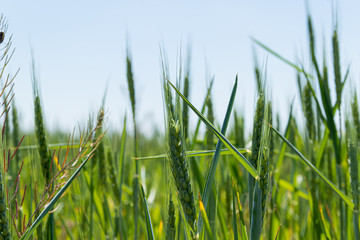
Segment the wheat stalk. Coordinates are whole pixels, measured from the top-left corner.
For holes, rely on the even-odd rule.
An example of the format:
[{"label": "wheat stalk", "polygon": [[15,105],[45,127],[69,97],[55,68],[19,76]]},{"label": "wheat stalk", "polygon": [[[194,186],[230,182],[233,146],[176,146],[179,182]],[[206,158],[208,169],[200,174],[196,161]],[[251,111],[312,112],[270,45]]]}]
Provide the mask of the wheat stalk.
[{"label": "wheat stalk", "polygon": [[117,204],[120,204],[120,193],[118,185],[115,171],[114,166],[114,161],[113,154],[110,149],[111,148],[107,148],[107,154],[108,166],[109,178],[111,182],[111,185],[115,199],[117,202]]},{"label": "wheat stalk", "polygon": [[170,163],[172,174],[174,178],[178,195],[188,223],[193,231],[194,233],[196,229],[195,222],[196,216],[196,212],[193,193],[187,166],[182,125],[181,124],[179,115],[180,111],[178,101],[175,107],[172,97],[168,83],[164,83],[164,89],[165,101],[167,117],[167,123],[168,149],[167,151]]}]

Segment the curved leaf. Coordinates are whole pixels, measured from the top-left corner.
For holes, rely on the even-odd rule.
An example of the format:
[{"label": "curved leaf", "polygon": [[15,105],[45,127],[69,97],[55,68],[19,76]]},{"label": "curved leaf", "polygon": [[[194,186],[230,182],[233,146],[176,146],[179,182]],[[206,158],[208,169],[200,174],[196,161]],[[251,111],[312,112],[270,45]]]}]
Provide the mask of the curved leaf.
[{"label": "curved leaf", "polygon": [[213,125],[213,124],[206,119],[186,98],[183,95],[171,82],[167,80],[172,87],[174,88],[177,93],[186,103],[198,116],[206,125],[207,127],[211,128],[212,131],[230,151],[232,154],[242,165],[255,179],[259,179],[259,174],[257,171],[245,157],[227,140],[224,135],[219,132]]},{"label": "curved leaf", "polygon": [[284,137],[274,128],[269,124],[271,128],[292,150],[296,152],[296,154],[300,157],[302,161],[310,167],[323,181],[327,183],[332,190],[346,203],[352,211],[354,208],[354,204],[350,198],[346,195],[332,182],[318,169],[306,158],[301,154],[297,148],[296,148]]},{"label": "curved leaf", "polygon": [[154,240],[154,235],[151,220],[149,211],[145,195],[144,191],[143,186],[139,180],[139,182],[140,186],[142,195],[143,202],[143,206],[145,214],[146,223],[148,239]]}]

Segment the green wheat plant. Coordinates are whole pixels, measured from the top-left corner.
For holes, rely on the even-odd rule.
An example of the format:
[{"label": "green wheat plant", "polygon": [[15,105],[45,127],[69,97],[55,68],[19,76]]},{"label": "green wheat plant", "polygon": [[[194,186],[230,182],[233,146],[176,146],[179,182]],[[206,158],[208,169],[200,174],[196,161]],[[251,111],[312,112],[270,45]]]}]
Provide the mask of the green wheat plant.
[{"label": "green wheat plant", "polygon": [[[133,127],[134,150],[134,157],[138,157],[138,138],[136,118],[136,105],[135,88],[135,84],[133,72],[132,61],[131,54],[129,48],[127,49],[126,64],[127,78],[128,88],[131,106],[132,111]],[[137,177],[138,179],[139,171],[139,162],[135,160],[135,171],[133,179],[133,195],[134,211],[135,229],[134,238],[137,239],[138,233],[137,234],[138,217],[139,205],[138,207],[139,191],[139,183]]]},{"label": "green wheat plant", "polygon": [[193,191],[186,159],[183,132],[181,120],[179,116],[179,103],[177,102],[174,103],[170,90],[170,86],[164,81],[164,87],[165,101],[167,112],[167,123],[168,139],[167,152],[168,152],[171,170],[173,176],[180,201],[188,223],[193,232],[197,231],[196,230],[195,222],[196,218],[196,213],[194,197]]}]

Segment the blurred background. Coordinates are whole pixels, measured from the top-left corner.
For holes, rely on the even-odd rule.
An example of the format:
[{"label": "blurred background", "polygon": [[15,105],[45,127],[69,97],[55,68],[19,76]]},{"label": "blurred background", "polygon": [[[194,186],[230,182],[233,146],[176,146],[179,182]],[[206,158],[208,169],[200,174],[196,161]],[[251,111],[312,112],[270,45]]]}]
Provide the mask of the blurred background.
[{"label": "blurred background", "polygon": [[[251,36],[259,40],[293,62],[302,63],[308,67],[308,58],[306,20],[307,9],[305,1],[286,0],[266,1],[184,1],[76,1],[64,0],[60,2],[38,1],[19,1],[1,0],[1,11],[8,20],[9,28],[6,37],[13,36],[13,45],[16,49],[9,67],[9,73],[13,74],[20,68],[19,73],[15,80],[15,100],[20,114],[21,128],[28,131],[34,127],[33,101],[31,75],[31,48],[33,51],[47,126],[51,130],[70,131],[79,124],[84,125],[89,117],[89,113],[96,113],[101,104],[106,87],[108,86],[106,101],[107,126],[111,130],[122,130],[122,120],[125,113],[131,113],[127,88],[125,63],[127,42],[132,54],[137,102],[137,113],[140,131],[150,135],[157,129],[163,132],[163,109],[161,83],[160,46],[164,48],[168,54],[171,79],[175,83],[177,60],[180,51],[184,62],[191,48],[191,100],[197,108],[201,106],[209,80],[214,75],[213,97],[215,113],[219,120],[224,116],[227,103],[236,74],[239,74],[239,87],[236,102],[236,111],[243,111],[245,116],[252,116],[255,102],[254,77],[254,51],[261,66],[266,66],[267,86],[274,102],[275,113],[280,110],[283,122],[288,115],[290,102],[294,99],[299,102],[295,71],[261,49],[252,42]],[[317,49],[321,54],[323,49],[331,49],[331,32],[334,26],[336,13],[339,20],[339,32],[342,67],[351,63],[350,79],[353,87],[358,87],[360,56],[360,14],[360,2],[353,0],[337,1],[319,0],[310,2],[309,10],[312,15],[317,38]],[[328,51],[326,58],[331,67],[331,53]],[[245,122],[245,128],[251,128],[251,122]],[[195,116],[191,113],[193,124],[189,127],[194,127]],[[294,112],[299,112],[301,107],[296,107]],[[246,121],[252,121],[252,118],[245,117]],[[130,120],[127,127],[131,127]]]}]

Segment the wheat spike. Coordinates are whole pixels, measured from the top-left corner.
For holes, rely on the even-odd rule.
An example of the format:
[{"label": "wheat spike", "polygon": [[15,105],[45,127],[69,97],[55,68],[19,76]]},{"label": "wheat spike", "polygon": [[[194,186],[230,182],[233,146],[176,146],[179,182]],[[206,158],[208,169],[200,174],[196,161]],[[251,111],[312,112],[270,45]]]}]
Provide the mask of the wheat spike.
[{"label": "wheat spike", "polygon": [[333,35],[332,39],[333,51],[333,62],[335,79],[336,93],[337,99],[337,103],[340,107],[341,103],[342,85],[341,78],[340,58],[339,42],[338,40],[337,29],[335,29]]},{"label": "wheat spike", "polygon": [[262,129],[264,116],[264,95],[260,94],[257,101],[256,111],[253,126],[252,147],[251,162],[255,169],[257,169],[259,153],[260,144],[261,140]]},{"label": "wheat spike", "polygon": [[171,119],[169,125],[169,149],[170,163],[172,171],[174,177],[180,200],[188,221],[189,225],[194,229],[195,225],[196,213],[193,193],[189,176],[188,171],[186,160],[182,134],[181,127],[179,120]]},{"label": "wheat spike", "polygon": [[[211,129],[210,128],[206,128],[206,137],[207,149],[209,150],[213,149],[214,145],[214,135]],[[212,99],[210,95],[209,94],[209,98],[207,100],[207,119],[212,123],[214,123],[214,117],[213,108]]]},{"label": "wheat spike", "polygon": [[38,144],[38,149],[40,157],[43,175],[44,175],[46,184],[48,184],[50,180],[50,170],[51,156],[48,147],[45,133],[45,129],[43,117],[41,104],[39,95],[36,95],[34,100],[35,104],[35,120],[36,136]]},{"label": "wheat spike", "polygon": [[[184,135],[185,141],[188,137],[188,130],[189,122],[188,111],[189,109],[187,105],[185,103],[182,108],[182,116],[184,132]],[[184,90],[183,88],[184,95],[188,100],[189,98],[189,87],[190,83],[189,78],[189,74],[188,72],[184,79]]]},{"label": "wheat spike", "polygon": [[306,122],[306,125],[308,133],[309,139],[314,140],[315,134],[314,115],[312,106],[312,102],[311,89],[309,83],[307,83],[307,84],[304,88],[303,94],[304,110]]},{"label": "wheat spike", "polygon": [[354,98],[351,105],[352,109],[352,113],[354,124],[356,128],[357,138],[358,141],[360,141],[360,122],[359,111],[357,95],[355,92],[354,97]]},{"label": "wheat spike", "polygon": [[170,195],[169,202],[168,216],[166,232],[166,240],[174,240],[176,235],[175,222],[175,211],[174,204],[171,197],[171,193]]}]

